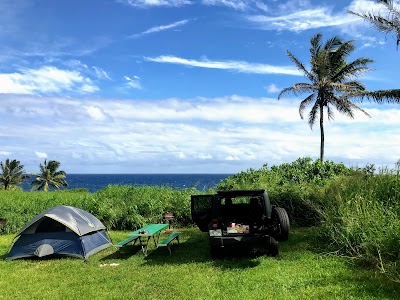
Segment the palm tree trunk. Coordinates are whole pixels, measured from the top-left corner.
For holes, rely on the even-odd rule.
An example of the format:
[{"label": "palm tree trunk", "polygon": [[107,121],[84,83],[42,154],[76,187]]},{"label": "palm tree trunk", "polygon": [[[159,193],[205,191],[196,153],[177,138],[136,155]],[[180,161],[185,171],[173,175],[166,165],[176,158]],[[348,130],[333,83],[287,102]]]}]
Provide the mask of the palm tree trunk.
[{"label": "palm tree trunk", "polygon": [[320,159],[322,163],[324,159],[324,135],[323,118],[323,105],[320,105]]}]

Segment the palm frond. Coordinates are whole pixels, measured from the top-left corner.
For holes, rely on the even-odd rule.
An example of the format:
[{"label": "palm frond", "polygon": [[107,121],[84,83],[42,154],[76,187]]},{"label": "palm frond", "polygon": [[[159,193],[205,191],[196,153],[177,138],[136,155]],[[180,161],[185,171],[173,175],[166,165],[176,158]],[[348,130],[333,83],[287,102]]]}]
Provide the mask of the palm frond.
[{"label": "palm frond", "polygon": [[329,120],[333,120],[334,118],[334,113],[330,106],[330,105],[325,106],[327,107],[328,119]]},{"label": "palm frond", "polygon": [[343,64],[341,68],[339,68],[335,74],[332,74],[332,81],[335,82],[342,82],[348,78],[357,77],[362,74],[368,71],[373,70],[367,66],[368,64],[373,62],[373,60],[366,58],[358,58],[352,62]]},{"label": "palm frond", "polygon": [[320,106],[318,101],[316,101],[311,109],[309,114],[308,123],[311,129],[312,129],[313,126],[317,117],[319,116],[319,110]]},{"label": "palm frond", "polygon": [[338,36],[334,36],[334,37],[327,40],[323,47],[325,51],[327,51],[332,52],[337,50],[343,44],[342,39]]},{"label": "palm frond", "polygon": [[366,97],[369,101],[370,100],[374,101],[378,103],[400,103],[400,89],[394,89],[390,90],[381,90],[373,91],[355,92],[351,93],[352,97],[360,99],[361,101],[365,99]]},{"label": "palm frond", "polygon": [[396,37],[396,44],[398,48],[400,41],[400,12],[399,8],[394,5],[392,0],[378,0],[383,6],[386,10],[384,17],[379,11],[378,13],[370,12],[362,12],[348,11],[348,12],[361,18],[368,22],[378,30],[386,34],[390,33],[394,33]]},{"label": "palm frond", "polygon": [[321,51],[322,45],[321,46],[322,33],[318,33],[312,37],[310,41],[311,46],[310,49],[311,57],[317,56],[317,54]]},{"label": "palm frond", "polygon": [[298,69],[311,81],[315,81],[313,79],[314,77],[306,68],[303,63],[302,63],[289,51],[287,51],[287,54],[290,58],[295,64]]},{"label": "palm frond", "polygon": [[314,93],[310,95],[307,98],[302,101],[301,102],[299,108],[299,113],[302,120],[303,118],[303,113],[306,107],[312,103],[314,100],[315,102],[316,94]]}]

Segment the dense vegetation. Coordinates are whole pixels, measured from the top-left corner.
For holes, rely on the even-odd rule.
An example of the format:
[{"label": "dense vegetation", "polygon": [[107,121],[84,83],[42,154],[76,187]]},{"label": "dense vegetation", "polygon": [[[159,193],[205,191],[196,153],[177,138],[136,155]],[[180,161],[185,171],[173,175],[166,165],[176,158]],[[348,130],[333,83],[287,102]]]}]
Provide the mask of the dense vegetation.
[{"label": "dense vegetation", "polygon": [[[232,176],[221,182],[215,189],[221,190],[232,189],[249,189],[262,188],[267,190],[273,204],[285,207],[294,226],[314,226],[318,227],[320,245],[325,244],[325,251],[350,257],[386,272],[394,280],[400,282],[400,240],[398,236],[400,229],[400,164],[393,170],[385,169],[376,171],[374,165],[369,165],[362,169],[351,169],[342,164],[336,164],[330,161],[323,162],[306,158],[301,158],[293,162],[270,167],[265,164],[260,170],[250,169]],[[176,214],[176,226],[181,227],[191,226],[190,205],[190,195],[200,193],[197,189],[176,190],[164,187],[109,186],[97,192],[89,193],[83,189],[46,192],[0,191],[0,233],[14,233],[33,216],[50,207],[58,205],[70,205],[82,208],[92,213],[105,223],[109,229],[121,229],[131,230],[147,223],[161,221],[163,212],[172,211]],[[210,189],[209,193],[216,192]]]}]

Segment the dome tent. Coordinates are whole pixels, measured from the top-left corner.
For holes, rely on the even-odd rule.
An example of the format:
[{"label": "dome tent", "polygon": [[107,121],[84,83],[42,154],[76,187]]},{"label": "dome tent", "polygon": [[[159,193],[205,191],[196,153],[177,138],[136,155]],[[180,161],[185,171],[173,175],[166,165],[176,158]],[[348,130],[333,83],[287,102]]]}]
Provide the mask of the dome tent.
[{"label": "dome tent", "polygon": [[13,244],[6,258],[8,260],[34,256],[41,257],[54,254],[66,255],[86,259],[91,255],[112,245],[107,235],[105,226],[93,215],[81,209],[69,206],[56,206],[40,213],[25,225],[16,236]]}]

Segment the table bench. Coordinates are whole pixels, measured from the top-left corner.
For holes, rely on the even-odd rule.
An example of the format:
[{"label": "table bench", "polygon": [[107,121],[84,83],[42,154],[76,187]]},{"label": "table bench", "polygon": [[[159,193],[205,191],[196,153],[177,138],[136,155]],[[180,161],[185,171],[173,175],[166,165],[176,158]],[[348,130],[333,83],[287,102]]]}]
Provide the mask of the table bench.
[{"label": "table bench", "polygon": [[167,247],[171,255],[170,243],[174,240],[176,239],[179,245],[179,235],[182,233],[178,232],[174,232],[171,234],[165,239],[159,243],[158,242],[157,248],[160,247]]},{"label": "table bench", "polygon": [[124,246],[130,242],[134,241],[134,245],[136,242],[140,237],[138,236],[131,236],[126,239],[120,242],[119,242],[113,246],[120,248]]}]

